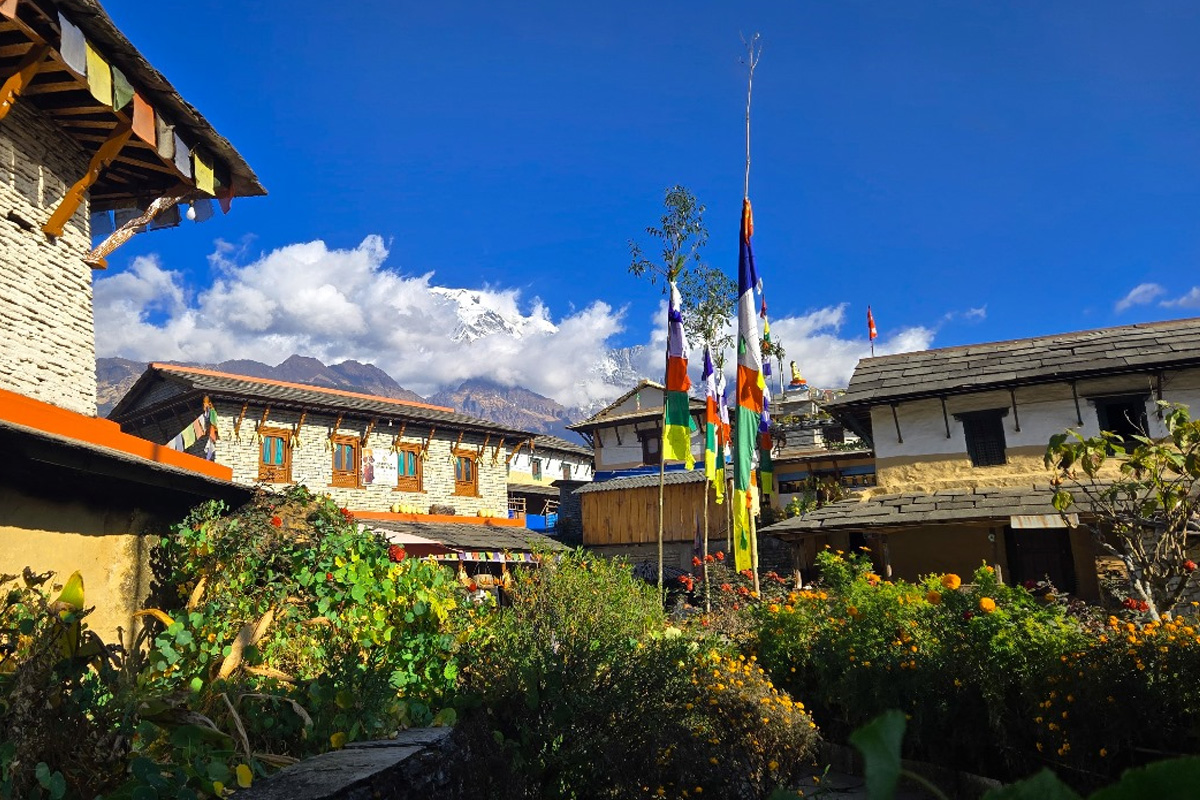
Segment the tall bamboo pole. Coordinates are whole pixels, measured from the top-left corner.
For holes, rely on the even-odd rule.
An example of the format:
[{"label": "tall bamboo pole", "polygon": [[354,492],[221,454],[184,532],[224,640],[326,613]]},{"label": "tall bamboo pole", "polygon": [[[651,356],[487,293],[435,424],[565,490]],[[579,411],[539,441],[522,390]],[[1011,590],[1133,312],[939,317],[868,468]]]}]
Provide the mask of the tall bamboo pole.
[{"label": "tall bamboo pole", "polygon": [[[746,110],[745,114],[746,148],[744,194],[744,199],[749,200],[749,182],[751,162],[751,106],[753,74],[761,54],[761,47],[758,43],[760,37],[757,33],[746,43],[748,74]],[[756,524],[758,508],[750,508],[749,520],[750,527],[751,567],[755,594],[760,594],[758,549],[757,548],[757,529]],[[754,500],[756,507],[759,503],[756,491]],[[757,324],[755,333],[757,336]]]},{"label": "tall bamboo pole", "polygon": [[658,562],[657,583],[660,596],[660,602],[665,602],[664,573],[664,531],[665,519],[664,502],[665,480],[665,431],[667,420],[667,395],[669,360],[669,350],[665,360],[664,377],[662,426],[659,441],[659,459],[660,463],[658,497],[657,558]]},{"label": "tall bamboo pole", "polygon": [[711,598],[708,568],[709,544],[709,493],[712,488],[709,480],[705,480],[704,485],[705,486],[703,499],[704,509],[703,521],[702,566],[702,579],[704,583],[704,600],[706,613],[711,613]]}]

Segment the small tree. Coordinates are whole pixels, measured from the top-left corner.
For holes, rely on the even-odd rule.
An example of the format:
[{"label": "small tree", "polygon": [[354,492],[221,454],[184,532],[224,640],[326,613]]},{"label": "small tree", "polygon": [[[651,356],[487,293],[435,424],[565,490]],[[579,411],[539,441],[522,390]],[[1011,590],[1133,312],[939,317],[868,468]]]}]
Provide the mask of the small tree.
[{"label": "small tree", "polygon": [[678,280],[690,263],[700,264],[699,250],[707,243],[708,233],[702,219],[705,208],[687,188],[677,185],[666,191],[664,201],[665,211],[659,226],[647,226],[646,233],[662,242],[661,262],[648,259],[637,242],[630,240],[631,263],[628,270],[637,277],[648,276],[652,286],[660,278],[670,281]]},{"label": "small tree", "polygon": [[737,300],[737,283],[721,270],[701,262],[692,269],[685,272],[680,280],[680,289],[683,300],[682,314],[685,329],[690,341],[698,341],[709,345],[712,351],[716,370],[723,370],[726,352],[734,345],[732,322]]},{"label": "small tree", "polygon": [[1086,439],[1073,430],[1051,437],[1044,463],[1055,472],[1053,505],[1061,514],[1076,506],[1094,518],[1101,547],[1121,560],[1127,570],[1130,587],[1130,604],[1148,612],[1155,621],[1175,608],[1188,590],[1196,564],[1187,557],[1188,534],[1200,531],[1200,420],[1191,420],[1186,407],[1160,403],[1168,435],[1157,442],[1144,434],[1126,438],[1108,431]]}]

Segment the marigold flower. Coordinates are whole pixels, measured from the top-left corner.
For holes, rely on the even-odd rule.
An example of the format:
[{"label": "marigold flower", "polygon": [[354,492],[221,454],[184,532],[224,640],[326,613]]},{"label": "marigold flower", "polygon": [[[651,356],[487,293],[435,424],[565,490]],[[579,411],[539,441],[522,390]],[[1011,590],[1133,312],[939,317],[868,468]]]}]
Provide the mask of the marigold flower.
[{"label": "marigold flower", "polygon": [[693,555],[692,562],[693,567],[699,567],[703,563],[699,557]]},{"label": "marigold flower", "polygon": [[1187,571],[1191,572],[1197,570],[1197,564],[1190,559],[1184,562],[1184,567]]},{"label": "marigold flower", "polygon": [[943,576],[941,582],[944,587],[952,591],[956,590],[960,587],[962,582],[960,577],[958,575],[951,573]]},{"label": "marigold flower", "polygon": [[942,600],[942,594],[936,590],[932,590],[927,593],[925,598],[930,604],[937,605],[941,604]]},{"label": "marigold flower", "polygon": [[982,597],[979,601],[980,608],[985,614],[989,614],[995,611],[997,606],[994,600],[989,597]]},{"label": "marigold flower", "polygon": [[276,527],[282,527],[282,521],[281,517],[277,516],[273,516],[271,520],[271,524]]}]

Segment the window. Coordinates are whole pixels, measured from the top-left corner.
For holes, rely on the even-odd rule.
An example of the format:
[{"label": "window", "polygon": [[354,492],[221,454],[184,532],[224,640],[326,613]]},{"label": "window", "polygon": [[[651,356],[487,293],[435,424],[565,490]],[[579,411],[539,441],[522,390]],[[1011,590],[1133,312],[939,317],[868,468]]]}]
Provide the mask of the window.
[{"label": "window", "polygon": [[968,453],[973,466],[983,466],[1002,465],[1006,463],[1006,443],[1002,418],[1007,414],[1007,408],[958,414],[954,416],[962,422]]},{"label": "window", "polygon": [[562,464],[562,476],[564,480],[572,480],[572,466],[568,463],[564,461]]},{"label": "window", "polygon": [[1100,430],[1113,433],[1119,436],[1126,450],[1136,446],[1135,436],[1147,436],[1149,431],[1146,409],[1147,395],[1128,395],[1115,397],[1098,398],[1093,401],[1096,407]]},{"label": "window", "polygon": [[400,445],[397,450],[397,467],[398,473],[396,489],[401,491],[422,492],[422,460],[420,454],[420,447],[416,445]]},{"label": "window", "polygon": [[658,429],[650,431],[641,431],[637,433],[640,440],[642,448],[642,463],[648,465],[658,465],[661,461],[661,442],[662,434]]},{"label": "window", "polygon": [[258,474],[258,481],[273,483],[291,483],[291,448],[290,443],[291,431],[277,428],[263,428],[259,431],[262,436]]},{"label": "window", "polygon": [[335,435],[332,439],[333,454],[331,486],[357,488],[359,484],[359,452],[360,440],[353,436]]},{"label": "window", "polygon": [[478,496],[478,488],[477,459],[474,453],[458,451],[454,453],[455,479],[454,494],[462,496]]},{"label": "window", "polygon": [[542,460],[539,458],[533,458],[531,461],[531,472],[533,480],[542,480]]}]

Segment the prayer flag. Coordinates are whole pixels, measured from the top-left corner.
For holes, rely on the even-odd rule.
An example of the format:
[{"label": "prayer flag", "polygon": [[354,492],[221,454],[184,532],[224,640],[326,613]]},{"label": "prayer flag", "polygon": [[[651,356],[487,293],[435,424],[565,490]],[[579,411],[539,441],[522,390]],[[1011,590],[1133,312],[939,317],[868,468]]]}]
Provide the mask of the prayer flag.
[{"label": "prayer flag", "polygon": [[113,101],[113,87],[111,67],[99,52],[94,48],[90,42],[85,42],[87,71],[86,75],[89,90],[93,97],[106,105],[111,106]]},{"label": "prayer flag", "polygon": [[153,109],[141,94],[135,91],[133,97],[132,129],[135,135],[152,146],[157,146],[158,140],[156,136],[157,128],[156,114]]},{"label": "prayer flag", "polygon": [[869,340],[873,342],[878,336],[878,334],[870,305],[868,306],[867,317]]},{"label": "prayer flag", "polygon": [[667,369],[664,401],[665,405],[662,453],[664,463],[668,460],[684,461],[687,470],[694,469],[694,457],[692,453],[690,432],[692,424],[689,400],[690,381],[687,372],[687,346],[681,312],[681,297],[675,282],[671,281],[669,285]]},{"label": "prayer flag", "polygon": [[156,114],[155,123],[156,147],[159,157],[170,162],[175,160],[175,143],[174,126],[161,116]]},{"label": "prayer flag", "polygon": [[211,195],[215,195],[214,174],[212,165],[205,160],[199,151],[195,151],[193,155],[195,182],[197,189]]},{"label": "prayer flag", "polygon": [[743,204],[739,249],[736,414],[733,462],[734,466],[733,547],[737,572],[751,568],[752,533],[751,524],[752,504],[757,501],[754,472],[759,430],[763,409],[763,392],[765,385],[762,373],[762,360],[755,312],[754,291],[760,282],[755,267],[751,243],[753,232],[752,208],[749,199],[745,198]]},{"label": "prayer flag", "polygon": [[113,106],[115,110],[120,110],[126,106],[134,97],[134,89],[123,72],[118,68],[113,65],[112,70],[113,94]]},{"label": "prayer flag", "polygon": [[191,152],[182,140],[177,133],[173,132],[174,163],[178,170],[188,179],[192,179],[192,165]]},{"label": "prayer flag", "polygon": [[721,439],[721,424],[713,360],[710,347],[706,345],[704,350],[703,379],[705,386],[705,475],[714,488],[717,504],[723,503],[724,495],[724,457]]},{"label": "prayer flag", "polygon": [[762,293],[760,316],[763,321],[763,367],[762,371],[765,378],[769,378],[772,374],[771,366],[772,350],[772,345],[769,322],[767,314],[767,305],[765,299],[765,293]]},{"label": "prayer flag", "polygon": [[87,45],[81,30],[70,22],[60,13],[59,18],[59,23],[61,34],[59,53],[68,67],[80,76],[85,76],[87,71]]},{"label": "prayer flag", "polygon": [[763,496],[773,495],[775,486],[771,451],[773,447],[773,442],[770,431],[770,394],[769,387],[765,387],[763,395],[763,411],[759,425],[759,484]]}]

